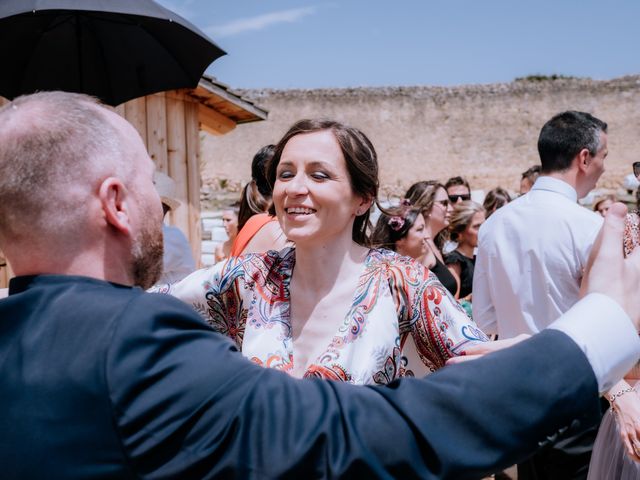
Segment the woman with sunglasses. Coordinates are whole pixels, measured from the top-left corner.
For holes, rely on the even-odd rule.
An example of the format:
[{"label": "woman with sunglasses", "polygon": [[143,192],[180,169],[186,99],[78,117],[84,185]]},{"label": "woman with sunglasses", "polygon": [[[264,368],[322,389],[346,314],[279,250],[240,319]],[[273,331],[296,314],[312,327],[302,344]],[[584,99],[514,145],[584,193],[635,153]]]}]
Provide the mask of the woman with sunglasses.
[{"label": "woman with sunglasses", "polygon": [[245,357],[262,366],[281,370],[297,377],[333,379],[356,384],[385,384],[399,377],[423,375],[440,367],[451,357],[462,354],[470,346],[487,339],[437,280],[421,263],[386,249],[371,248],[369,214],[378,192],[378,167],[375,149],[367,137],[359,130],[331,120],[301,120],[292,126],[280,141],[267,168],[267,177],[273,188],[273,209],[284,234],[296,246],[282,250],[236,257],[221,265],[198,271],[178,283],[158,289],[172,294],[191,305],[219,332],[232,338]]},{"label": "woman with sunglasses", "polygon": [[425,256],[421,259],[422,263],[434,273],[438,279],[452,295],[456,295],[458,288],[456,280],[445,264],[441,248],[445,241],[446,229],[449,224],[449,219],[452,209],[445,187],[436,181],[421,181],[412,185],[405,194],[410,203],[421,210],[425,221],[426,242],[427,250]]},{"label": "woman with sunglasses", "polygon": [[[603,417],[594,446],[589,467],[588,480],[597,480],[607,478],[614,478],[618,480],[636,480],[640,478],[640,395],[636,389],[640,381],[640,362],[626,376],[608,392],[604,395],[610,403],[610,408]],[[636,204],[636,209],[627,215],[623,241],[625,255],[631,254],[640,243],[640,205]],[[633,162],[633,173],[640,181],[640,162]]]}]

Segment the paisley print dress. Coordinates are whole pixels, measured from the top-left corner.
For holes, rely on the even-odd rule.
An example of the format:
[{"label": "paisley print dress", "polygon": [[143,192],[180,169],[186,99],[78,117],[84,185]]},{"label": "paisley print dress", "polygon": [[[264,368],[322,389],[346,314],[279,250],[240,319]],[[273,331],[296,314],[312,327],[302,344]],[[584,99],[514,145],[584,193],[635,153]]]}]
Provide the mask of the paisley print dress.
[{"label": "paisley print dress", "polygon": [[[402,376],[421,376],[442,367],[448,358],[464,353],[466,347],[488,339],[431,272],[418,262],[385,249],[371,249],[365,261],[365,267],[359,279],[351,305],[333,337],[306,369],[304,376],[338,380],[356,384],[385,384]],[[216,331],[233,339],[245,357],[261,366],[292,372],[294,363],[290,308],[289,286],[295,262],[295,247],[282,250],[233,258],[225,263],[195,272],[178,283],[155,288],[155,291],[171,294],[193,306]]]}]

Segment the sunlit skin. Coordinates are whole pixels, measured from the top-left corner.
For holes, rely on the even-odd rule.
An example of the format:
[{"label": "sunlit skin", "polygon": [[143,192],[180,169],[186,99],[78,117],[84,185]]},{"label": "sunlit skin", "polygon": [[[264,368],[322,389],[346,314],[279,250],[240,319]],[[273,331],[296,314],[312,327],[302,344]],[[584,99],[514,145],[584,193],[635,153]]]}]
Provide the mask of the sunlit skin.
[{"label": "sunlit skin", "polygon": [[359,196],[353,192],[344,157],[337,141],[332,133],[327,130],[293,136],[286,144],[276,170],[273,199],[277,217],[287,238],[295,243],[295,266],[290,283],[290,317],[294,355],[293,376],[301,377],[322,348],[332,339],[349,309],[369,249],[356,244],[351,237],[355,218],[369,209],[372,199]]},{"label": "sunlit skin", "polygon": [[530,191],[533,185],[533,184],[531,180],[527,178],[522,178],[520,182],[520,189],[519,191],[520,195],[524,195]]},{"label": "sunlit skin", "polygon": [[396,251],[400,254],[414,258],[419,258],[426,254],[427,250],[426,241],[426,227],[423,215],[422,214],[418,214],[412,226],[404,237],[395,242]]},{"label": "sunlit skin", "polygon": [[598,206],[597,211],[600,215],[604,217],[613,203],[615,203],[613,201],[609,199],[604,199]]},{"label": "sunlit skin", "polygon": [[318,246],[335,242],[349,243],[356,212],[364,201],[361,197],[353,193],[344,158],[335,137],[328,130],[294,136],[286,145],[276,171],[276,180],[273,193],[273,200],[279,222],[287,238],[296,244],[297,248],[313,245]]},{"label": "sunlit skin", "polygon": [[480,226],[485,222],[485,214],[483,210],[475,213],[472,217],[470,222],[466,229],[458,236],[458,246],[456,249],[466,256],[472,259],[474,250],[477,246],[478,240],[478,233]]},{"label": "sunlit skin", "polygon": [[233,241],[237,235],[238,231],[238,217],[236,213],[232,210],[225,210],[222,215],[222,219],[223,227],[229,239]]},{"label": "sunlit skin", "polygon": [[229,257],[232,245],[238,233],[238,218],[236,213],[232,210],[224,210],[222,216],[223,227],[228,237],[229,238],[217,246],[215,252],[215,257],[216,263]]}]

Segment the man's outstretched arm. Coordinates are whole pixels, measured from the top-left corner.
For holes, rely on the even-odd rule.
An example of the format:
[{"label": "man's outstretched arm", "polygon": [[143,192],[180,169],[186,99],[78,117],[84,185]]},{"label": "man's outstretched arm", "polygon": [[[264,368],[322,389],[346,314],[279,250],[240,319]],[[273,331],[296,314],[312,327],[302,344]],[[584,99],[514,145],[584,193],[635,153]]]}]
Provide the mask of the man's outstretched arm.
[{"label": "man's outstretched arm", "polygon": [[[589,295],[560,319],[559,328],[549,329],[514,347],[466,364],[444,369],[424,379],[405,379],[384,387],[361,387],[322,381],[299,381],[279,372],[260,368],[245,360],[226,339],[210,331],[195,313],[173,298],[160,295],[142,295],[127,309],[127,318],[115,332],[106,369],[118,432],[135,472],[142,477],[171,476],[202,478],[227,475],[245,478],[300,478],[369,476],[373,477],[474,478],[516,462],[559,435],[592,424],[598,408],[598,391],[628,369],[640,353],[636,332],[625,312],[639,306],[624,297],[624,287],[612,286],[611,282],[638,281],[638,274],[621,268],[611,256],[606,264],[594,262],[594,274],[619,276],[592,288],[591,292],[603,292],[611,295]],[[603,310],[617,350],[599,350],[598,334],[574,337],[573,328],[585,319],[601,320]]]}]

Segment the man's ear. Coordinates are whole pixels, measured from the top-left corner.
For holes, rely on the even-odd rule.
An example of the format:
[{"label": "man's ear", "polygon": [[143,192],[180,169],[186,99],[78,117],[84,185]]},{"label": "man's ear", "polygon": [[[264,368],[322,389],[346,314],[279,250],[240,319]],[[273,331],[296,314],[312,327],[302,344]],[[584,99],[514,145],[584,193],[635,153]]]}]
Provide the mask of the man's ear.
[{"label": "man's ear", "polygon": [[127,190],[121,180],[115,177],[109,177],[101,183],[99,190],[99,197],[106,222],[120,232],[126,235],[131,235],[130,213],[128,209]]},{"label": "man's ear", "polygon": [[591,155],[588,149],[584,148],[575,156],[577,157],[578,167],[579,171],[584,172],[589,167],[591,160]]}]

